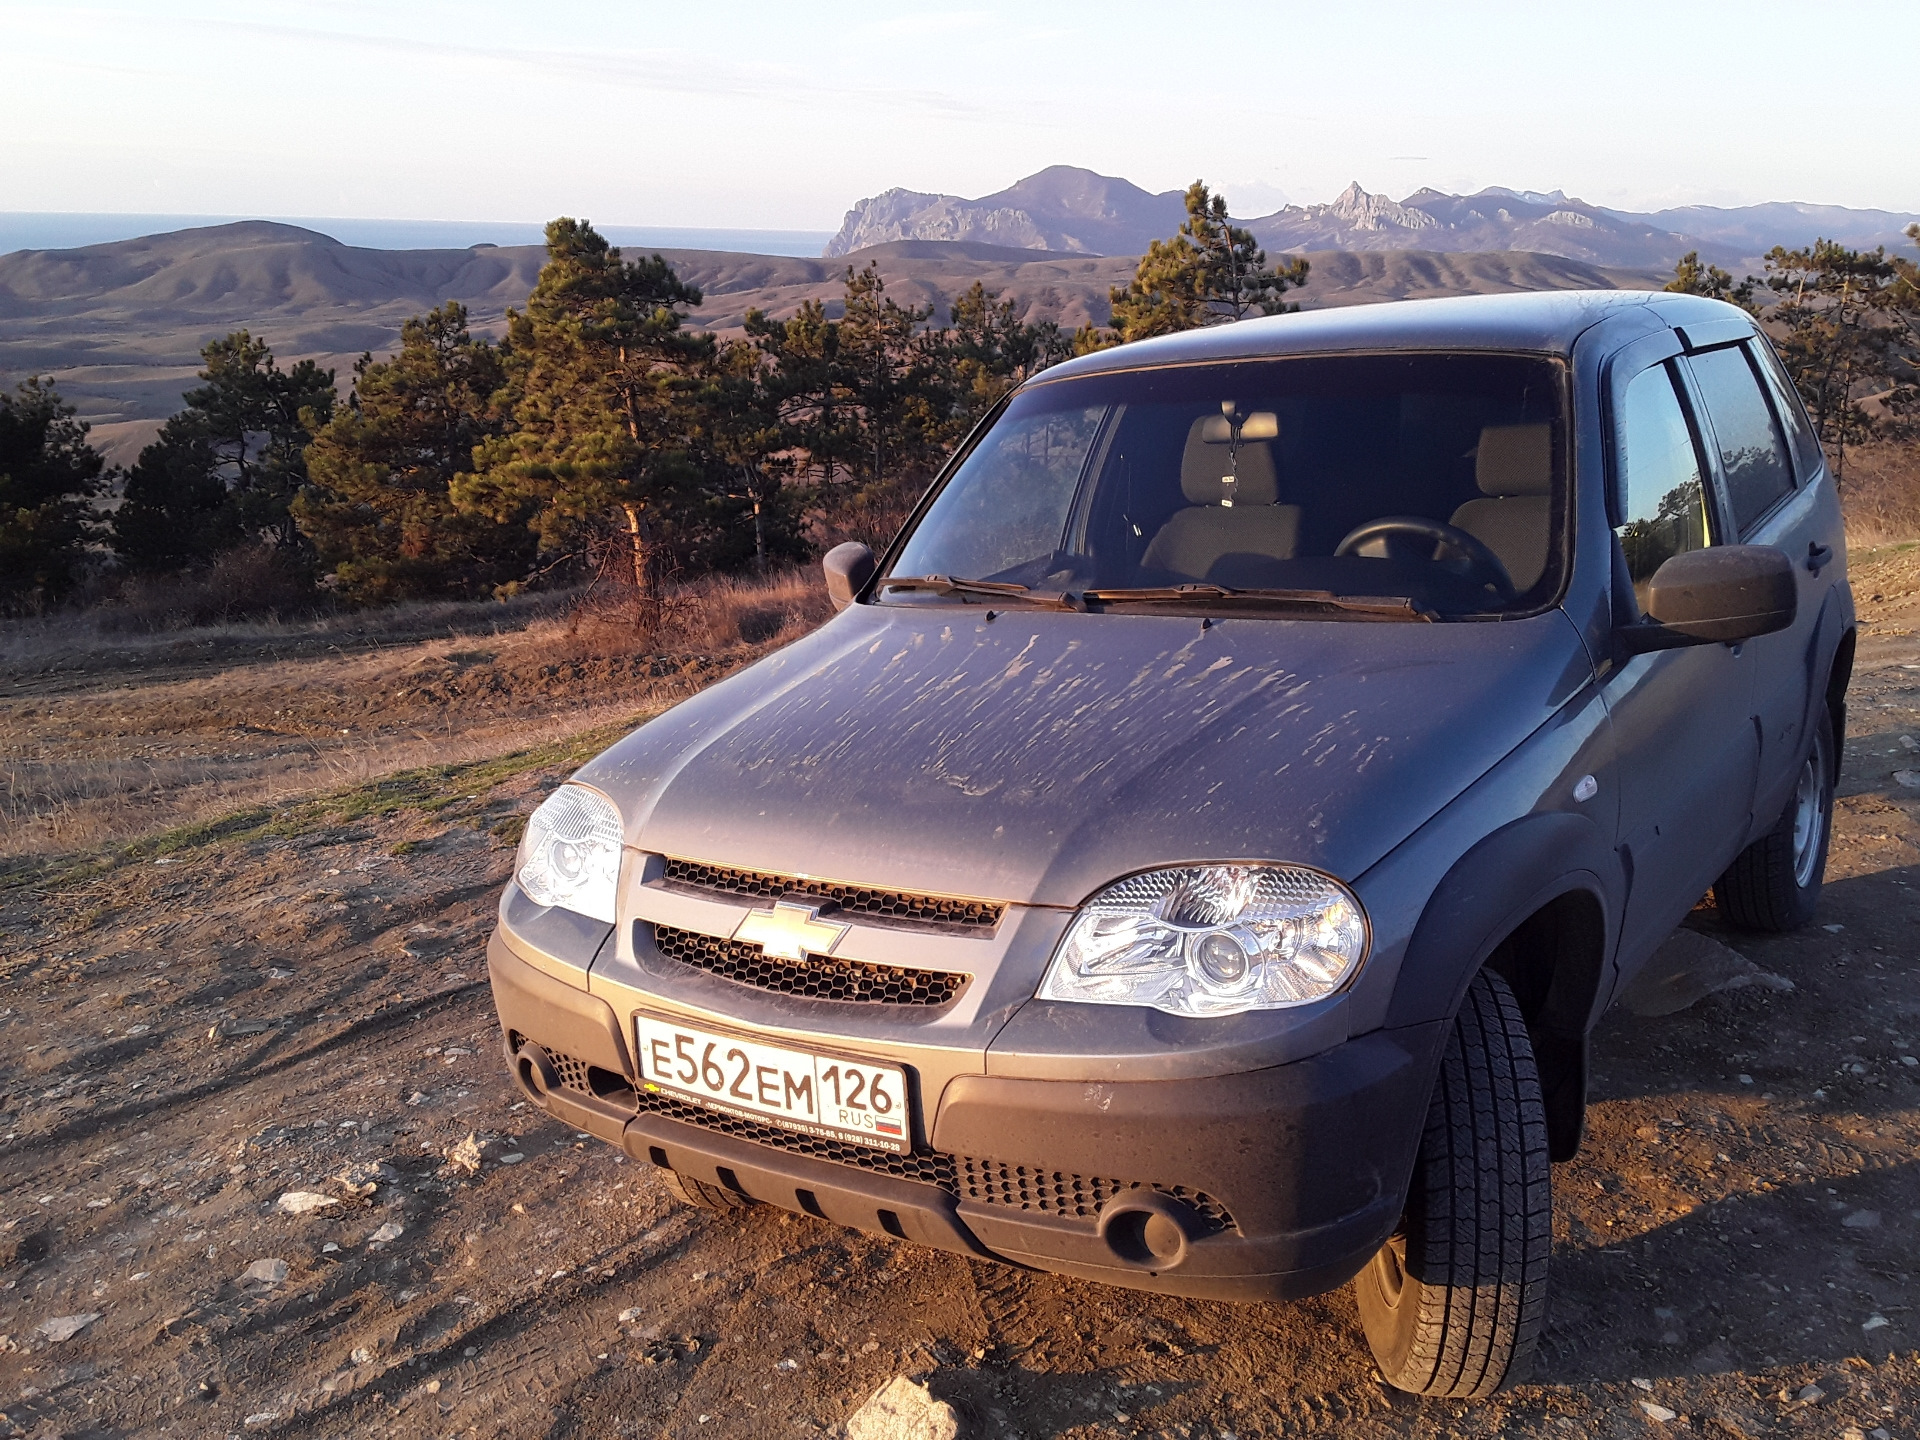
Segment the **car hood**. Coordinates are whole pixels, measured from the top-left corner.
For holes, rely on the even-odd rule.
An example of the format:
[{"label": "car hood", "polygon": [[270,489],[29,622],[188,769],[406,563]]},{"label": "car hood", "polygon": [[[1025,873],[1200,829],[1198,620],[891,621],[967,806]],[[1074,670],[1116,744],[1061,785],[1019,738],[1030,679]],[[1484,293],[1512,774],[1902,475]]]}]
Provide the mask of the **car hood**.
[{"label": "car hood", "polygon": [[1083,614],[960,606],[854,606],[812,635],[665,713],[594,759],[579,775],[618,803],[632,846],[723,865],[903,890],[1072,907],[1115,877],[1166,863],[1234,859],[1296,862],[1354,879],[1513,749],[1591,677],[1587,657],[1572,623],[1558,611],[1502,624],[1419,624],[1145,615]]}]

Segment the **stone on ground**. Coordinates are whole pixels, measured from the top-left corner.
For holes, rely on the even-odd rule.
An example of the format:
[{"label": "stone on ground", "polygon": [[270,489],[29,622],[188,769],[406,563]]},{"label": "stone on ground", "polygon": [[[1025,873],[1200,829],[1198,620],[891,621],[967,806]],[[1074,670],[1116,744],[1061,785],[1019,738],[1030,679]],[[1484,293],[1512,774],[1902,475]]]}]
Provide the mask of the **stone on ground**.
[{"label": "stone on ground", "polygon": [[952,1405],[932,1397],[926,1386],[903,1376],[896,1376],[871,1397],[846,1423],[847,1440],[956,1440],[959,1434],[959,1419]]}]

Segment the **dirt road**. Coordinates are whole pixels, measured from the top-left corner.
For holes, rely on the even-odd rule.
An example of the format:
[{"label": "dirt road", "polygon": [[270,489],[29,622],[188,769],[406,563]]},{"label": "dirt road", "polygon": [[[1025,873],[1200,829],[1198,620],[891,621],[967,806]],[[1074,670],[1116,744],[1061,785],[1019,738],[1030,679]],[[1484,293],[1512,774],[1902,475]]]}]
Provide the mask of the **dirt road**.
[{"label": "dirt road", "polygon": [[[251,817],[0,892],[0,1436],[745,1436],[829,1434],[890,1375],[919,1373],[968,1416],[972,1434],[1038,1437],[1571,1435],[1920,1436],[1920,1059],[1920,792],[1894,777],[1920,771],[1920,550],[1859,567],[1863,634],[1829,885],[1817,927],[1780,939],[1722,933],[1706,909],[1690,925],[1726,941],[1769,976],[1653,1019],[1615,1009],[1600,1029],[1588,1143],[1557,1170],[1553,1311],[1534,1381],[1477,1407],[1415,1403],[1376,1379],[1346,1292],[1266,1310],[1165,1300],[924,1252],[762,1209],[728,1220],[675,1207],[650,1171],[520,1105],[505,1076],[484,983],[482,947],[520,816],[569,764],[480,764]],[[477,1173],[460,1164],[470,1133],[480,1150]]]}]

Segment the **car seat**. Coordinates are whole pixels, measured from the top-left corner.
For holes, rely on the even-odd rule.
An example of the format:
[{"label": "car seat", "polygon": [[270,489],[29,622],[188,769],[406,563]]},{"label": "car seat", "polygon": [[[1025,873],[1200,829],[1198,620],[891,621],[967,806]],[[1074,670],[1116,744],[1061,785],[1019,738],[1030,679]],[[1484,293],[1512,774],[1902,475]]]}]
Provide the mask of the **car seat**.
[{"label": "car seat", "polygon": [[1182,456],[1180,484],[1189,506],[1174,513],[1158,530],[1141,558],[1141,566],[1205,580],[1216,563],[1228,554],[1287,560],[1296,553],[1301,517],[1300,506],[1277,504],[1277,471],[1268,441],[1242,438],[1235,452],[1229,420],[1216,414],[1193,421]]},{"label": "car seat", "polygon": [[1476,453],[1476,481],[1482,496],[1462,504],[1453,514],[1450,523],[1485,543],[1504,564],[1517,592],[1525,593],[1537,583],[1545,568],[1549,541],[1552,464],[1551,427],[1544,423],[1483,427]]}]

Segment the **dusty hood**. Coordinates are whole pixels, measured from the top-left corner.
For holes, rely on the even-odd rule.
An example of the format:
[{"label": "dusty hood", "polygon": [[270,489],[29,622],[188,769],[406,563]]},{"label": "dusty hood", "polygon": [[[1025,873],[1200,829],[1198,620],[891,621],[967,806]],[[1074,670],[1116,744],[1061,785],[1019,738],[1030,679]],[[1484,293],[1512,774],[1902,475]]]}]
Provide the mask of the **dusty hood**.
[{"label": "dusty hood", "polygon": [[1157,864],[1204,859],[1269,859],[1307,863],[1346,878],[1360,874],[1523,740],[1588,678],[1586,656],[1571,622],[1557,612],[1507,624],[1422,624],[1226,619],[1205,628],[1193,617],[1005,611],[989,622],[980,607],[861,607],[845,612],[822,630],[657,718],[592,761],[580,774],[620,803],[630,842],[651,851],[760,870],[1003,900],[1072,906],[1115,877]]}]

